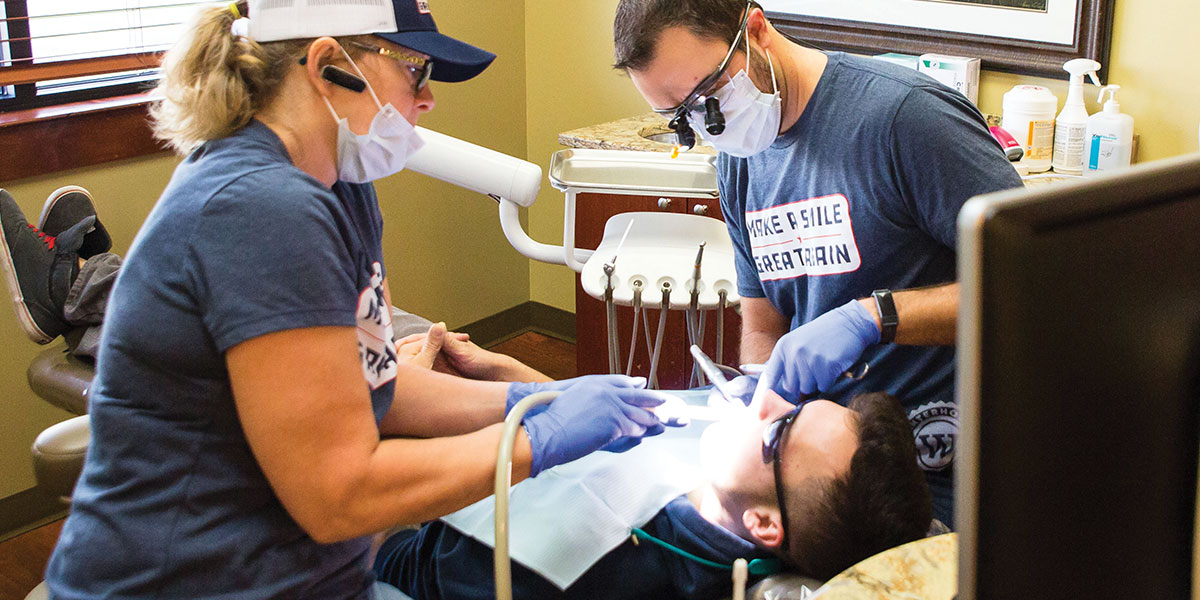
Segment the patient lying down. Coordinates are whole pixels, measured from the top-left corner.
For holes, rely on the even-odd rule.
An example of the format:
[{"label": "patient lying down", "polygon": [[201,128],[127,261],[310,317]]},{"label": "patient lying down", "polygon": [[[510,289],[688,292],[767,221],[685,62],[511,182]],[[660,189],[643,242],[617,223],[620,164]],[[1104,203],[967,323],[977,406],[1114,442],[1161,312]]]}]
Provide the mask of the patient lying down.
[{"label": "patient lying down", "polygon": [[[848,408],[820,399],[797,407],[772,394],[759,403],[708,426],[698,441],[701,481],[689,492],[661,500],[647,522],[631,524],[695,556],[728,566],[737,558],[782,558],[788,571],[824,580],[868,556],[923,536],[931,521],[930,494],[916,461],[911,428],[897,401],[886,393],[859,395]],[[731,571],[699,563],[645,541],[637,544],[627,537],[562,588],[538,572],[514,560],[512,574],[514,598],[715,598],[729,595]],[[377,577],[417,599],[492,598],[494,593],[492,548],[441,520],[391,535],[381,546],[374,562]],[[564,560],[590,541],[573,529],[539,540],[548,549],[561,545]],[[620,470],[646,467],[619,461],[639,461],[639,454],[598,454]],[[515,537],[522,506],[517,488],[544,478],[540,476],[514,487],[510,511]],[[612,486],[641,486],[637,477],[606,480],[603,493],[621,493]],[[773,461],[777,456],[782,481],[777,485]],[[525,518],[555,518],[543,512]]]}]

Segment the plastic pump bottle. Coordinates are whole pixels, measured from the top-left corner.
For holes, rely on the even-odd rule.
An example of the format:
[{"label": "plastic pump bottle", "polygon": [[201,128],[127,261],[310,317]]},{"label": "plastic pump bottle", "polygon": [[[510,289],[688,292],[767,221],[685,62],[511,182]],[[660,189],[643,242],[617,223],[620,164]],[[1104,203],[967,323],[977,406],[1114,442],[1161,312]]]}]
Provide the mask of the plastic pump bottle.
[{"label": "plastic pump bottle", "polygon": [[1116,95],[1119,85],[1109,85],[1102,89],[1099,100],[1103,100],[1105,95],[1109,94],[1109,100],[1103,104],[1103,110],[1089,117],[1085,134],[1085,141],[1087,148],[1087,156],[1085,161],[1083,175],[1090,176],[1131,166],[1131,159],[1134,121],[1132,116],[1120,113]]},{"label": "plastic pump bottle", "polygon": [[1101,67],[1100,63],[1087,58],[1078,58],[1066,62],[1063,67],[1070,75],[1068,96],[1063,107],[1056,120],[1052,161],[1052,167],[1055,172],[1071,175],[1081,175],[1086,149],[1084,145],[1085,131],[1089,116],[1084,103],[1083,91],[1084,77],[1088,75],[1096,86],[1101,87],[1096,74]]}]

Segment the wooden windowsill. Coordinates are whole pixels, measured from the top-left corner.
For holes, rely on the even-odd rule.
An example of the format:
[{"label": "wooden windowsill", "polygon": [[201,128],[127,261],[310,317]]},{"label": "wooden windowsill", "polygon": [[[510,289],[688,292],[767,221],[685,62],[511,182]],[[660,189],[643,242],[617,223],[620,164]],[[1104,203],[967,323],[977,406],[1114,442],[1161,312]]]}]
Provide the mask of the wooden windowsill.
[{"label": "wooden windowsill", "polygon": [[0,183],[166,151],[153,137],[148,120],[147,108],[151,99],[148,93],[137,94],[0,114],[0,146],[3,150],[4,160],[0,160]]}]

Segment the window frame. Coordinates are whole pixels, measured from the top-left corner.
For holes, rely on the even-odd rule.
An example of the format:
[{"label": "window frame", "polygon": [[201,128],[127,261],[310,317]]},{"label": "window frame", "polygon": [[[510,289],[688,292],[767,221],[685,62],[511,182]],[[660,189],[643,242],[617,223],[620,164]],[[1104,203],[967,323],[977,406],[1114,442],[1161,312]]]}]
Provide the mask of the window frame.
[{"label": "window frame", "polygon": [[[11,97],[0,96],[0,148],[4,148],[7,159],[0,162],[0,185],[10,181],[162,152],[166,150],[152,135],[147,108],[152,100],[147,90],[154,82],[134,81],[39,95],[36,82],[92,75],[96,76],[157,68],[161,64],[162,52],[133,52],[128,54],[41,63],[11,63],[0,68],[0,90],[14,90]],[[6,61],[32,58],[27,0],[3,0],[7,38],[20,40],[6,43],[9,51]]]}]

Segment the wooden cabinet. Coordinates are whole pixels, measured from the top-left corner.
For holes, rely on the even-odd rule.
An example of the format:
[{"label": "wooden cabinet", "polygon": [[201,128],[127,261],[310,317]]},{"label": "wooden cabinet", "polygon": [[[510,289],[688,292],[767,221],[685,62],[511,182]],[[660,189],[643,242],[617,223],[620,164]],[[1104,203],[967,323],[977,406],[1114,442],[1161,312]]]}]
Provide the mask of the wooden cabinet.
[{"label": "wooden cabinet", "polygon": [[[696,214],[721,219],[719,200],[661,196],[642,196],[595,193],[579,193],[576,197],[576,245],[581,248],[594,248],[599,245],[607,218],[619,213],[635,211],[661,211]],[[576,294],[577,360],[579,374],[608,373],[607,332],[604,302],[588,296],[576,275]],[[658,370],[658,382],[661,389],[682,389],[688,386],[692,362],[688,347],[685,310],[668,311]],[[724,320],[723,363],[733,366],[738,365],[738,351],[741,319],[734,308],[726,308]],[[634,310],[630,307],[618,307],[617,314],[622,373],[628,363]],[[650,357],[646,342],[646,327],[639,321],[637,346],[634,350],[633,376],[649,375]],[[661,294],[655,290],[644,295],[645,317],[649,322],[650,343],[654,341],[659,321]],[[710,357],[716,358],[716,311],[707,311],[704,338],[701,346]]]}]

